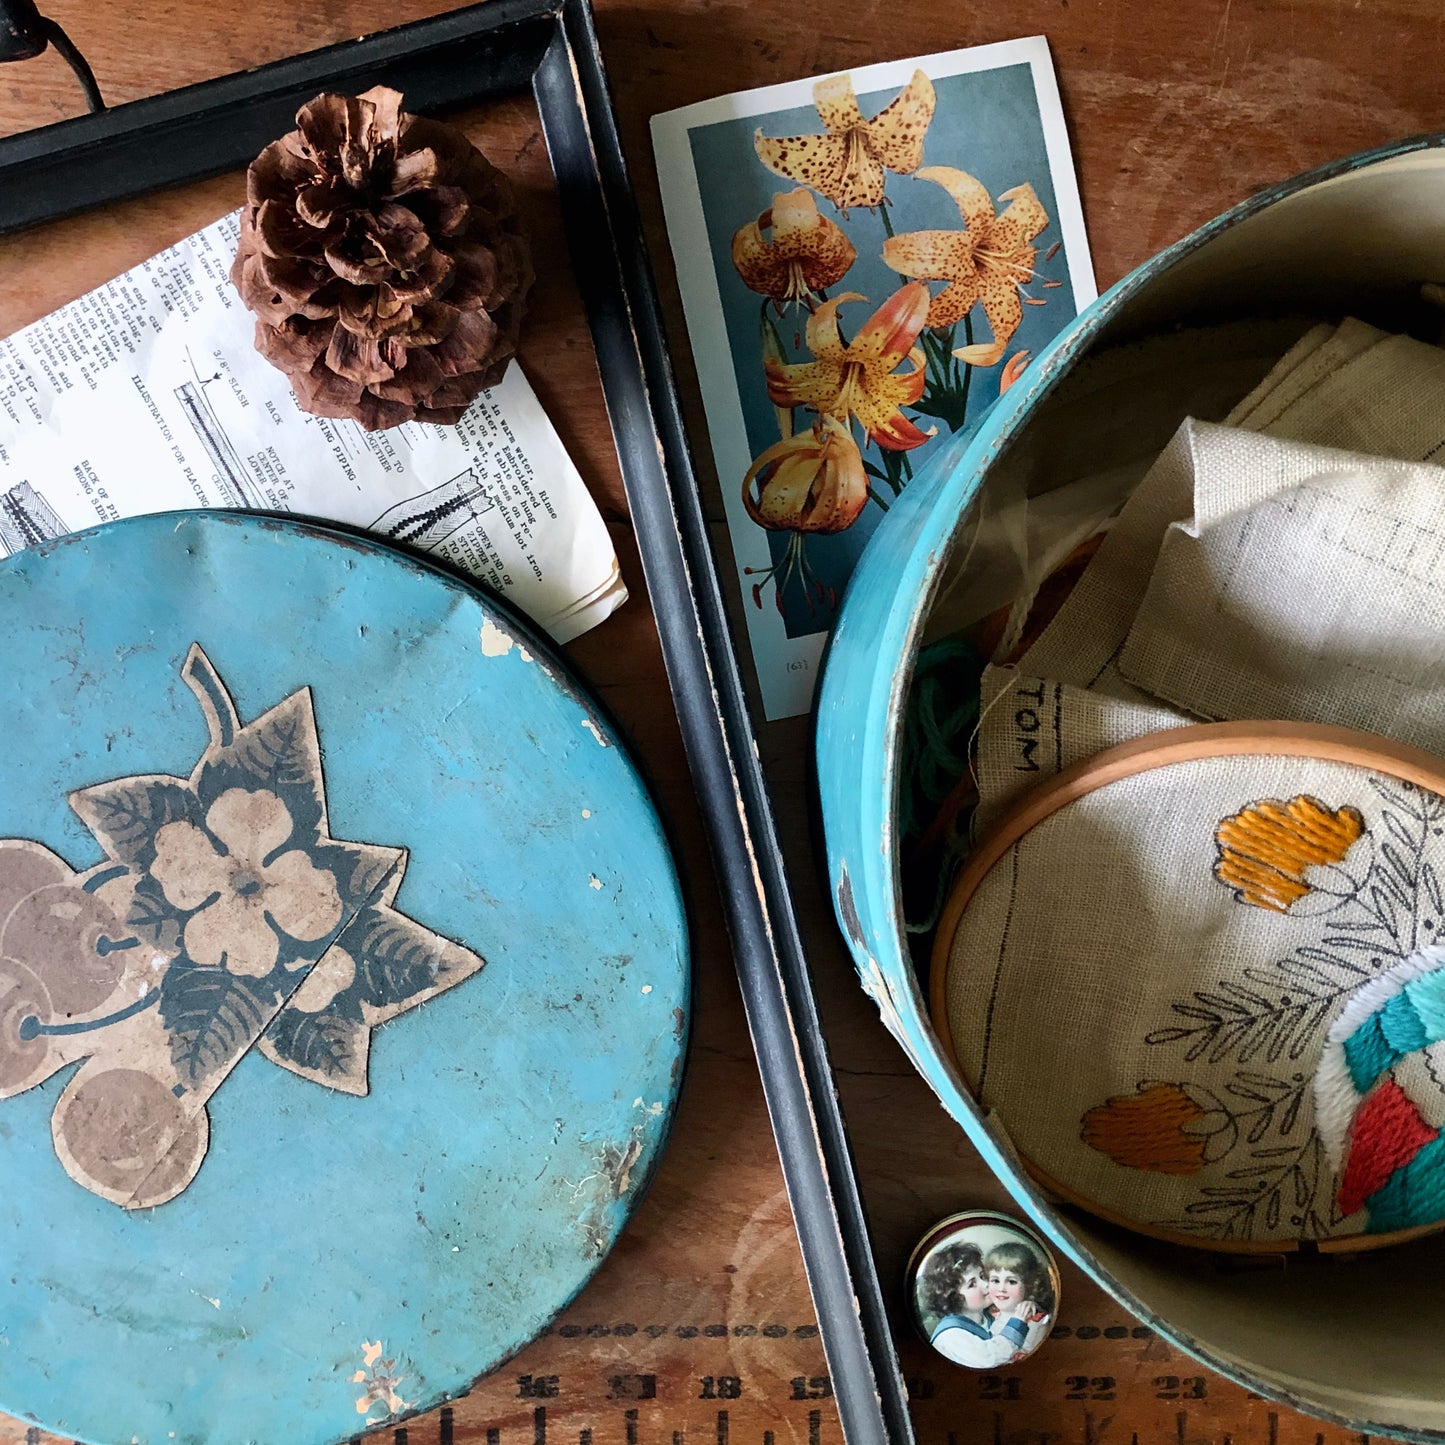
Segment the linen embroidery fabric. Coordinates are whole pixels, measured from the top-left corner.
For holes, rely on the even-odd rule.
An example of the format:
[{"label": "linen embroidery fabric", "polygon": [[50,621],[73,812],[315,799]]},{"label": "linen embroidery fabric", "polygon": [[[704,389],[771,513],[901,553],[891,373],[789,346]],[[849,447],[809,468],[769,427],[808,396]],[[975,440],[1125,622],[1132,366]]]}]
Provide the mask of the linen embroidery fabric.
[{"label": "linen embroidery fabric", "polygon": [[[1203,1241],[1305,1239],[1403,1228],[1445,1217],[1445,1164],[1435,1164],[1445,1057],[1426,998],[1439,919],[1439,798],[1335,764],[1239,758],[1174,767],[1112,785],[1066,808],[1021,840],[983,881],[952,941],[946,998],[953,1041],[970,1082],[1028,1160],[1072,1193],[1141,1226]],[[1250,717],[1332,722],[1379,732],[1445,754],[1445,625],[1436,586],[1445,445],[1445,352],[1353,321],[1311,329],[1219,426],[1186,420],[1113,524],[1076,589],[1018,666],[985,671],[977,762],[979,832],[1046,778],[1120,741],[1193,722]]]},{"label": "linen embroidery fabric", "polygon": [[1027,833],[982,880],[952,939],[947,1007],[955,1051],[983,1107],[996,1109],[1022,1155],[1059,1186],[1117,1218],[1174,1236],[1253,1241],[1312,1239],[1413,1227],[1445,1216],[1445,1143],[1436,1144],[1445,1110],[1445,798],[1340,762],[1261,756],[1235,756],[1175,764],[1107,785],[1066,806]]}]

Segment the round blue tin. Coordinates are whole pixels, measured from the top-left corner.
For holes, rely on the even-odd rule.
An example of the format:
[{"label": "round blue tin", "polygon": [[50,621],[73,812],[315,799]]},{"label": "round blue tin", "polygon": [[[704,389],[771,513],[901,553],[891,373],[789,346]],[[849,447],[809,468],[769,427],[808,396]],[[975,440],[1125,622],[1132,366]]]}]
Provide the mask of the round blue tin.
[{"label": "round blue tin", "polygon": [[294,523],[195,512],[117,522],[0,562],[0,1116],[1,1408],[82,1441],[331,1443],[437,1405],[514,1352],[575,1294],[608,1251],[654,1165],[670,1120],[685,1043],[689,972],[684,906],[661,824],[617,736],[551,654],[507,609],[436,570],[373,544]]},{"label": "round blue tin", "polygon": [[[1060,333],[989,412],[978,430],[938,449],[874,533],[852,577],[831,642],[818,698],[817,763],[831,892],[860,977],[907,1054],[999,1178],[1048,1239],[1139,1315],[1199,1359],[1259,1392],[1376,1435],[1445,1439],[1445,1401],[1431,1329],[1357,1332],[1355,1295],[1325,1258],[1291,1265],[1289,1272],[1222,1273],[1206,1253],[1167,1247],[1081,1217],[1053,1200],[1024,1170],[1002,1120],[983,1115],[929,1023],[924,990],[910,960],[901,898],[895,804],[899,783],[901,724],[921,632],[972,503],[1003,468],[1027,496],[1046,491],[1085,453],[1097,464],[1154,456],[1208,391],[1206,367],[1165,376],[1140,367],[1131,389],[1064,417],[1064,384],[1101,351],[1226,320],[1355,315],[1396,330],[1439,326],[1438,313],[1422,301],[1422,283],[1436,281],[1445,222],[1445,140],[1435,134],[1334,163],[1252,197],[1130,273]],[[1401,1315],[1421,1322],[1439,1320],[1437,1279],[1445,1242],[1430,1239],[1372,1256],[1371,1269]]]}]

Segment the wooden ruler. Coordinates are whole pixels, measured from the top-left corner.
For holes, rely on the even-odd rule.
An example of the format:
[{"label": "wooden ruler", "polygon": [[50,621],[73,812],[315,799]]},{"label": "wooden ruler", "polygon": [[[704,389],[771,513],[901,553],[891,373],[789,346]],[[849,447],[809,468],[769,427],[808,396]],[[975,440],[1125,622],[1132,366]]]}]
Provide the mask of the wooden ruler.
[{"label": "wooden ruler", "polygon": [[[406,1422],[375,1429],[359,1439],[391,1445],[843,1445],[815,1323],[603,1323],[581,1302],[521,1356],[449,1406]],[[1002,1374],[980,1374],[953,1367],[920,1344],[903,1347],[918,1445],[1368,1445],[1369,1437],[1305,1418],[1213,1375],[1166,1344],[1152,1331],[1103,1306],[1096,1314],[1074,1315],[1034,1357]],[[61,1440],[18,1422],[0,1421],[2,1445],[62,1445]],[[1075,1276],[1065,1286],[1084,1293],[1089,1287]]]}]

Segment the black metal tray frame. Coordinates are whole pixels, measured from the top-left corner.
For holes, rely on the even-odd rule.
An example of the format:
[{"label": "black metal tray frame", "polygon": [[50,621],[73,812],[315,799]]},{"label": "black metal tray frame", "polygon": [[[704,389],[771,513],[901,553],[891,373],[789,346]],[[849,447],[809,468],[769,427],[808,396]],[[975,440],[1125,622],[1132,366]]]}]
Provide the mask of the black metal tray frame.
[{"label": "black metal tray frame", "polygon": [[240,168],[293,124],[295,111],[321,89],[358,92],[382,82],[402,91],[413,110],[440,111],[533,88],[556,180],[574,271],[585,306],[672,691],[718,874],[743,994],[843,1428],[850,1445],[881,1445],[913,1439],[899,1366],[890,1336],[856,1181],[691,465],[653,280],[604,74],[589,0],[491,0],[466,9],[0,140],[0,235],[168,186]]}]

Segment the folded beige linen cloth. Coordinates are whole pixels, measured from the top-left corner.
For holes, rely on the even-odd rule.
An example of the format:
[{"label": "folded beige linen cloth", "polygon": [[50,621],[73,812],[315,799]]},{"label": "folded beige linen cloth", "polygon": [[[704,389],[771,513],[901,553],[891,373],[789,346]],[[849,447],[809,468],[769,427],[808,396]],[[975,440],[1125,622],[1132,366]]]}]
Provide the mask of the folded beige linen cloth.
[{"label": "folded beige linen cloth", "polygon": [[[1284,718],[1332,722],[1383,733],[1445,754],[1445,471],[1431,459],[1445,459],[1445,350],[1349,320],[1310,331],[1230,414],[1223,427],[1187,420],[1121,512],[1068,601],[1015,668],[990,668],[985,675],[977,762],[982,826],[1023,786],[1095,751],[1143,731],[1193,719]],[[1058,738],[1020,765],[1022,730],[1004,693],[1058,687],[1046,721]],[[1135,709],[1111,710],[1101,699],[1131,703]]]}]

